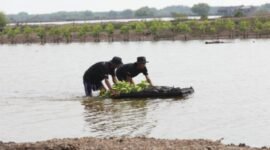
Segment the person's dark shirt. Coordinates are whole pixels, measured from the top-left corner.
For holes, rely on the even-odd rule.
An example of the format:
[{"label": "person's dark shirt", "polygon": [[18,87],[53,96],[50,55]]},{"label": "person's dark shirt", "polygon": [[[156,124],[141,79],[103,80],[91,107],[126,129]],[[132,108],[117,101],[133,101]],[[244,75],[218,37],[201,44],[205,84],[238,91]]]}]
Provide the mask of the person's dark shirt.
[{"label": "person's dark shirt", "polygon": [[102,80],[107,79],[108,79],[109,74],[110,75],[115,76],[115,69],[110,67],[111,65],[111,63],[109,62],[99,62],[95,64],[90,67],[85,73],[83,77],[83,80],[87,82],[96,83],[100,83]]},{"label": "person's dark shirt", "polygon": [[141,70],[137,68],[137,63],[131,63],[123,65],[117,69],[116,74],[118,78],[125,79],[125,81],[127,77],[132,77],[132,78],[138,75],[138,74],[143,73],[145,76],[148,75],[148,72],[146,67],[145,67],[142,69]]}]

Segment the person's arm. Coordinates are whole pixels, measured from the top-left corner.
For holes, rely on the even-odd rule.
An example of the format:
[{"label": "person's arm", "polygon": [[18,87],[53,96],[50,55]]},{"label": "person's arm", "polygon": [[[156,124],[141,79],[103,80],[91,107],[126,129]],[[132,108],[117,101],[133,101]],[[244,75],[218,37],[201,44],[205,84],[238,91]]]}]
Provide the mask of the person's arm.
[{"label": "person's arm", "polygon": [[117,76],[112,76],[113,83],[116,84],[118,81],[116,77]]},{"label": "person's arm", "polygon": [[115,74],[115,69],[111,69],[109,74],[111,75],[113,83],[116,84],[118,81]]},{"label": "person's arm", "polygon": [[107,79],[105,79],[105,83],[112,95],[117,95],[118,93],[114,90],[113,90],[109,80]]},{"label": "person's arm", "polygon": [[151,85],[149,86],[153,86],[152,82],[148,75],[144,76],[146,77],[146,81]]},{"label": "person's arm", "polygon": [[149,86],[153,86],[151,79],[149,77],[147,68],[145,67],[143,71],[143,74],[145,75],[146,81],[151,85]]},{"label": "person's arm", "polygon": [[112,88],[112,87],[108,79],[105,79],[105,83],[107,87],[111,92]]}]

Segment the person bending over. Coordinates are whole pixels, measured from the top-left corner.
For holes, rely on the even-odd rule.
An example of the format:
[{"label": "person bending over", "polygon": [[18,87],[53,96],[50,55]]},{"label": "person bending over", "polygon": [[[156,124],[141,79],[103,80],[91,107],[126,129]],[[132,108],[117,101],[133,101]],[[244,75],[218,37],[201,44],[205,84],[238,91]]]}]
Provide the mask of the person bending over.
[{"label": "person bending over", "polygon": [[112,90],[112,86],[109,80],[109,75],[113,76],[112,77],[113,82],[116,83],[117,81],[116,77],[115,76],[115,69],[122,65],[122,59],[119,57],[113,57],[112,60],[103,62],[98,62],[87,69],[83,76],[83,82],[86,96],[92,96],[92,91],[96,91],[98,90],[105,89],[105,87],[102,83],[103,79],[104,80],[108,90],[112,91],[113,94],[115,92]]},{"label": "person bending over", "polygon": [[146,67],[146,63],[149,63],[147,62],[145,57],[137,57],[137,61],[134,63],[125,64],[119,67],[116,71],[116,75],[119,81],[126,81],[132,84],[134,84],[133,78],[137,76],[138,74],[143,73],[148,83],[152,86],[153,86],[152,82],[149,77],[148,74],[147,68]]}]

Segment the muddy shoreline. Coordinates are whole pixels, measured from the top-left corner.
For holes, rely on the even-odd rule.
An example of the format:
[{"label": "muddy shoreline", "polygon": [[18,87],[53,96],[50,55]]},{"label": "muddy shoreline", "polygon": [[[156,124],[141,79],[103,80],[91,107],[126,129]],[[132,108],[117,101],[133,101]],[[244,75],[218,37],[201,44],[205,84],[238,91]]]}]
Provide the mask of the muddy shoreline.
[{"label": "muddy shoreline", "polygon": [[200,149],[209,150],[217,150],[215,149],[224,150],[254,150],[258,150],[262,149],[269,150],[270,148],[264,147],[259,148],[255,148],[248,146],[244,144],[234,145],[233,144],[227,145],[221,143],[222,140],[213,141],[209,140],[200,139],[190,140],[174,140],[158,139],[141,137],[131,138],[119,137],[121,138],[105,138],[105,139],[90,137],[85,137],[83,138],[77,138],[55,139],[40,142],[26,143],[16,143],[12,142],[4,143],[0,141],[0,149],[3,150],[34,150],[36,149],[41,150],[55,150],[53,149],[62,150],[110,150],[114,149],[121,150],[141,150],[141,149],[145,150],[152,149],[156,150],[171,149],[192,149],[196,150]]},{"label": "muddy shoreline", "polygon": [[46,41],[41,41],[36,35],[32,35],[26,39],[23,35],[19,35],[14,38],[15,39],[10,40],[7,36],[0,36],[0,44],[42,44],[53,43],[57,44],[66,43],[66,44],[71,43],[87,43],[92,42],[96,43],[101,42],[120,42],[141,41],[180,41],[201,40],[225,40],[246,39],[270,39],[270,35],[266,34],[260,35],[254,33],[250,33],[244,36],[241,34],[237,34],[233,35],[233,37],[228,33],[221,34],[217,35],[195,35],[173,34],[167,34],[163,36],[162,35],[157,37],[158,36],[149,35],[145,34],[145,35],[130,34],[127,39],[127,37],[126,36],[119,33],[115,33],[113,37],[109,37],[105,34],[101,34],[98,39],[95,37],[91,36],[87,36],[83,39],[79,38],[77,34],[73,34],[71,38],[67,41],[65,38],[61,37],[56,38],[50,36],[46,37]]}]

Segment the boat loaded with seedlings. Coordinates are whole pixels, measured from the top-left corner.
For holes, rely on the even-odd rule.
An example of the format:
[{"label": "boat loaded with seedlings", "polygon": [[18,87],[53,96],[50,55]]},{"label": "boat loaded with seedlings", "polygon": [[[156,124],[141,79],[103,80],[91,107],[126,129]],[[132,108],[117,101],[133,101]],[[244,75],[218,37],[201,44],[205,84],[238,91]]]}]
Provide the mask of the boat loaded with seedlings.
[{"label": "boat loaded with seedlings", "polygon": [[109,91],[102,91],[100,92],[100,96],[104,98],[112,98],[116,99],[127,98],[172,98],[177,97],[184,98],[194,93],[194,89],[192,87],[186,88],[173,87],[165,86],[150,86],[148,82],[144,81],[138,84],[131,84],[122,80],[114,85],[112,89],[116,91],[117,94],[113,94]]}]

